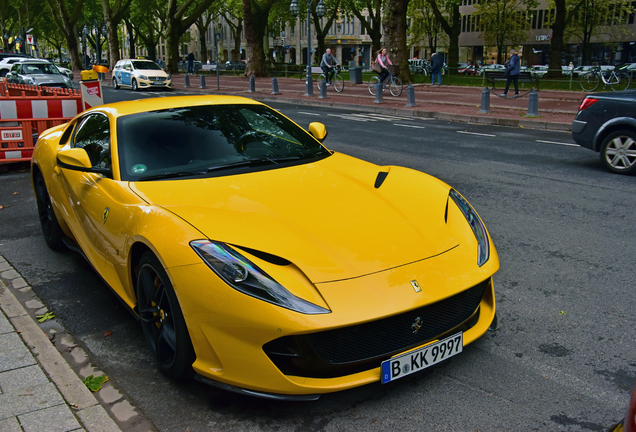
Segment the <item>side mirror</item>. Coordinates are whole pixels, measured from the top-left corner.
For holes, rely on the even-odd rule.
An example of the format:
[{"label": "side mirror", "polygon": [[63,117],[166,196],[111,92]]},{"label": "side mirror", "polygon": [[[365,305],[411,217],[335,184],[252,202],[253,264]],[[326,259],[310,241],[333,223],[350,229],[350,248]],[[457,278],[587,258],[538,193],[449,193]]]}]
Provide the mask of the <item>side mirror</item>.
[{"label": "side mirror", "polygon": [[313,122],[309,124],[309,128],[308,129],[311,135],[315,138],[321,142],[325,139],[327,135],[327,131],[325,125],[319,122]]},{"label": "side mirror", "polygon": [[110,169],[97,167],[93,167],[87,152],[82,148],[70,148],[58,152],[57,159],[58,165],[62,168],[76,171],[89,172],[105,175],[107,177],[112,178],[112,172]]}]

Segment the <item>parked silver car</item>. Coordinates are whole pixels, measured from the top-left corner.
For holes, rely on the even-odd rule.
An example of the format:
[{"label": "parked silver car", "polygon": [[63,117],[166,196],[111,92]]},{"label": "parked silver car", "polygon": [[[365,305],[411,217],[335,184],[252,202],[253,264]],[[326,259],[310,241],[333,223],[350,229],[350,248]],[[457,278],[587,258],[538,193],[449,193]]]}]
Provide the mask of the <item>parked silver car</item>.
[{"label": "parked silver car", "polygon": [[46,87],[51,87],[72,88],[72,82],[65,74],[61,73],[56,66],[45,60],[29,60],[12,64],[11,70],[7,73],[6,78],[7,82],[12,83],[25,84]]}]

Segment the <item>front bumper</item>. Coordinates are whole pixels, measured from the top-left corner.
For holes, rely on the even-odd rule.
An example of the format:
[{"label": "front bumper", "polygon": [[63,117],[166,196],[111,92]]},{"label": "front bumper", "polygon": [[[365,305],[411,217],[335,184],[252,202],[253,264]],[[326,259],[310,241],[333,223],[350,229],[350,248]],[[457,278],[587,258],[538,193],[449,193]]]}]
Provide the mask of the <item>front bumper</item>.
[{"label": "front bumper", "polygon": [[170,88],[172,85],[172,80],[170,79],[164,81],[160,81],[151,79],[147,80],[138,79],[138,84],[140,88]]},{"label": "front bumper", "polygon": [[[494,247],[489,261],[481,267],[460,266],[456,263],[475,262],[474,251],[459,247],[437,257],[359,278],[323,284],[319,288],[332,310],[330,314],[304,315],[281,308],[240,293],[219,280],[205,264],[170,268],[169,272],[180,302],[197,357],[193,367],[197,374],[226,386],[258,396],[257,392],[272,395],[313,395],[338,391],[380,381],[380,362],[397,354],[434,341],[451,332],[463,331],[464,346],[472,343],[487,331],[495,316],[495,298],[491,275],[497,271],[499,264]],[[356,326],[369,326],[371,332],[384,329],[381,320],[394,319],[404,314],[406,326],[397,326],[403,334],[397,335],[405,342],[398,346],[379,347],[370,358],[355,358],[345,368],[325,366],[319,374],[308,372],[314,358],[305,356],[300,368],[289,367],[290,361],[273,361],[271,341],[310,338],[314,335],[343,332],[348,334],[346,344],[356,340]],[[484,284],[471,310],[457,319],[417,340],[410,338],[412,321],[409,314],[431,304],[447,301],[475,286]],[[421,282],[422,292],[416,292],[410,283],[414,278]],[[363,345],[368,342],[368,337],[357,341]],[[390,341],[394,335],[388,334],[383,339]]]}]

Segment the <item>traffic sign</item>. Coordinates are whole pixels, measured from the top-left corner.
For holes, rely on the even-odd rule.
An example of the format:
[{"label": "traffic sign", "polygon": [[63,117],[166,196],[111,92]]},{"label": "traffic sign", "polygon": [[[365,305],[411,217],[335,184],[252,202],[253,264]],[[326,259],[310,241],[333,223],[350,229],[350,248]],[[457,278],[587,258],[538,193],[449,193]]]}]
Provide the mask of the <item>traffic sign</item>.
[{"label": "traffic sign", "polygon": [[29,34],[27,34],[26,37],[26,43],[30,45],[32,45],[34,41],[33,35]]}]

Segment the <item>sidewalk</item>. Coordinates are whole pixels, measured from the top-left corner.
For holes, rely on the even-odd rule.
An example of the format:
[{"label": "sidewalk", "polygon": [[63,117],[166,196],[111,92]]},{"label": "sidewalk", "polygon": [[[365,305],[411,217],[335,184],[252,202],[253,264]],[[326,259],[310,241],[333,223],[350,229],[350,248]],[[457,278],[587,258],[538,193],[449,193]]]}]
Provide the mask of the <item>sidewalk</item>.
[{"label": "sidewalk", "polygon": [[[77,431],[100,432],[120,432],[121,430],[63,358],[43,331],[16,298],[4,281],[9,281],[14,289],[31,291],[27,284],[2,256],[0,258],[0,431],[7,432],[56,432]],[[39,309],[37,315],[47,310],[36,297],[32,297],[32,307]]]},{"label": "sidewalk", "polygon": [[[388,91],[384,91],[383,104],[375,103],[375,97],[369,93],[367,83],[352,85],[347,80],[342,94],[336,92],[329,86],[326,99],[320,99],[314,75],[313,97],[305,96],[305,79],[277,77],[277,82],[280,95],[272,94],[273,85],[271,77],[255,78],[255,92],[249,92],[249,77],[220,75],[218,89],[215,75],[205,75],[205,88],[202,88],[201,75],[189,75],[189,87],[185,88],[185,74],[173,75],[173,90],[184,91],[201,94],[223,94],[240,95],[266,102],[283,102],[317,106],[332,106],[342,108],[438,119],[473,123],[555,130],[569,130],[580,103],[585,96],[584,92],[574,91],[540,90],[538,94],[539,118],[531,118],[525,117],[528,111],[528,90],[520,90],[521,97],[517,99],[497,97],[503,92],[502,83],[497,82],[497,88],[489,92],[491,113],[487,114],[479,113],[484,88],[459,86],[420,84],[413,85],[416,107],[407,107],[407,86],[399,97],[392,97]],[[105,86],[111,86],[111,73],[106,75]],[[515,93],[511,90],[509,96]]]}]

